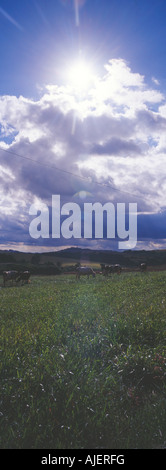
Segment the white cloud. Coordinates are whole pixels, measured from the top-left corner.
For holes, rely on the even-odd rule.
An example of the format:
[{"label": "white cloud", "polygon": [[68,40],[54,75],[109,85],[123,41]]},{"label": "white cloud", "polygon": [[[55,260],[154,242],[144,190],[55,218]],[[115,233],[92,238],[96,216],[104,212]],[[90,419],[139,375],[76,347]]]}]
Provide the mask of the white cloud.
[{"label": "white cloud", "polygon": [[[158,211],[165,203],[165,185],[166,121],[166,111],[165,96],[158,90],[148,87],[144,76],[132,71],[126,62],[121,59],[112,59],[105,67],[105,75],[101,78],[95,78],[89,90],[79,95],[78,91],[68,87],[48,86],[43,90],[43,94],[37,101],[20,96],[0,96],[1,147],[33,160],[38,163],[1,152],[1,213],[10,212],[16,216],[33,202],[35,197],[47,200],[54,194],[60,194],[69,201],[72,195],[82,190],[92,191],[95,199],[132,201],[132,194],[138,196],[139,211]],[[87,181],[53,169],[54,165],[63,170],[76,174],[87,179]],[[109,184],[124,192],[115,192],[109,189]],[[93,181],[100,182],[108,186],[94,185]],[[158,84],[157,79],[153,79],[154,85]]]},{"label": "white cloud", "polygon": [[152,81],[155,85],[159,86],[160,84],[159,80],[154,77],[152,77]]}]

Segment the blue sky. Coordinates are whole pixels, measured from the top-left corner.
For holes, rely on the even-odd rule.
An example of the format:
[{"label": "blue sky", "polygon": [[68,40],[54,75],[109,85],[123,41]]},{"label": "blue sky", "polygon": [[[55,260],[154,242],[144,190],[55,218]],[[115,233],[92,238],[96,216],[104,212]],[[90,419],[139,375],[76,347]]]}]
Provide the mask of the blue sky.
[{"label": "blue sky", "polygon": [[[15,0],[0,0],[0,45],[1,67],[1,93],[34,96],[36,92],[36,84],[55,83],[56,79],[59,83],[63,77],[62,69],[69,56],[74,57],[78,52],[78,48],[82,49],[85,56],[94,62],[99,71],[102,70],[103,66],[109,59],[122,57],[132,65],[132,70],[144,75],[148,81],[156,74],[161,81],[162,87],[166,90],[165,31],[166,5],[165,0],[88,0],[79,2],[83,4],[79,11],[79,28],[75,27],[75,17],[74,0],[23,0]],[[16,25],[3,14],[2,9],[15,21]]]},{"label": "blue sky", "polygon": [[[68,243],[63,240],[32,240],[29,235],[29,206],[35,202],[45,202],[49,206],[52,194],[60,194],[63,202],[74,201],[82,203],[79,196],[81,191],[86,191],[86,201],[138,203],[138,238],[137,249],[165,248],[166,238],[165,168],[166,146],[166,35],[165,31],[166,11],[166,0],[0,0],[0,147],[0,196],[1,202],[0,225],[0,248],[40,251],[57,248]],[[98,248],[117,249],[116,241],[108,240],[70,240],[71,244]],[[78,64],[82,61],[85,70],[78,74]]]}]

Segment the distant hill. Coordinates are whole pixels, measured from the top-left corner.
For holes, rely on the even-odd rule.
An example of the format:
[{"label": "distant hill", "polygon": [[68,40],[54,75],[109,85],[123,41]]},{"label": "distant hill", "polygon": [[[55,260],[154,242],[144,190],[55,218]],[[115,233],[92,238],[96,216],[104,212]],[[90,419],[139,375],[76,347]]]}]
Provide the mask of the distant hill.
[{"label": "distant hill", "polygon": [[61,258],[61,260],[70,260],[70,259],[81,262],[88,261],[88,262],[105,263],[111,264],[118,263],[125,267],[136,267],[142,262],[146,262],[150,266],[159,266],[166,265],[166,250],[162,250],[146,251],[145,250],[137,251],[127,250],[123,252],[116,252],[108,250],[96,250],[76,248],[69,248],[53,254],[54,258]]},{"label": "distant hill", "polygon": [[4,270],[8,270],[12,269],[23,270],[30,269],[33,274],[58,274],[65,266],[69,269],[70,265],[73,266],[78,262],[82,264],[89,263],[93,263],[102,264],[100,263],[113,264],[118,263],[127,268],[136,268],[142,262],[146,262],[149,267],[154,268],[152,267],[166,268],[166,250],[144,251],[146,250],[137,251],[127,250],[123,252],[117,252],[106,250],[105,251],[99,250],[84,249],[80,248],[72,247],[58,251],[53,251],[42,253],[27,253],[10,250],[0,250],[0,274]]}]

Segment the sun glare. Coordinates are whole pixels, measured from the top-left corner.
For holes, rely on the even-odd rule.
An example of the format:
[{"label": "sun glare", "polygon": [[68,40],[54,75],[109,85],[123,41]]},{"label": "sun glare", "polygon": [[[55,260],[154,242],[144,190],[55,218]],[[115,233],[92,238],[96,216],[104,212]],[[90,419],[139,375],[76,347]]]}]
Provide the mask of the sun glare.
[{"label": "sun glare", "polygon": [[68,77],[70,85],[79,91],[87,90],[90,86],[92,82],[93,77],[93,73],[90,65],[87,63],[81,60],[80,60],[71,65],[68,72]]}]

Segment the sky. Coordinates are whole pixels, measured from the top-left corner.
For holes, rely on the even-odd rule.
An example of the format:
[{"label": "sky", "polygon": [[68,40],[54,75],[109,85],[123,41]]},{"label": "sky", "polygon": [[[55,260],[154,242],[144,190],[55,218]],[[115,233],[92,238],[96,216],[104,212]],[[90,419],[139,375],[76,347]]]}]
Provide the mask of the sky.
[{"label": "sky", "polygon": [[[118,237],[112,238],[74,238],[66,239],[61,235],[59,239],[51,238],[51,207],[52,195],[60,195],[61,205],[71,202],[79,205],[82,212],[84,203],[112,203],[116,209],[118,204],[126,204],[126,227],[128,223],[129,204],[137,204],[138,239],[135,249],[166,249],[166,164],[166,35],[165,31],[166,11],[166,0],[0,0],[0,202],[0,249],[13,249],[32,252],[51,251],[71,246],[96,249],[118,249]],[[45,204],[49,208],[50,238],[32,238],[28,230],[33,216],[28,212],[33,204],[40,208]]]}]

